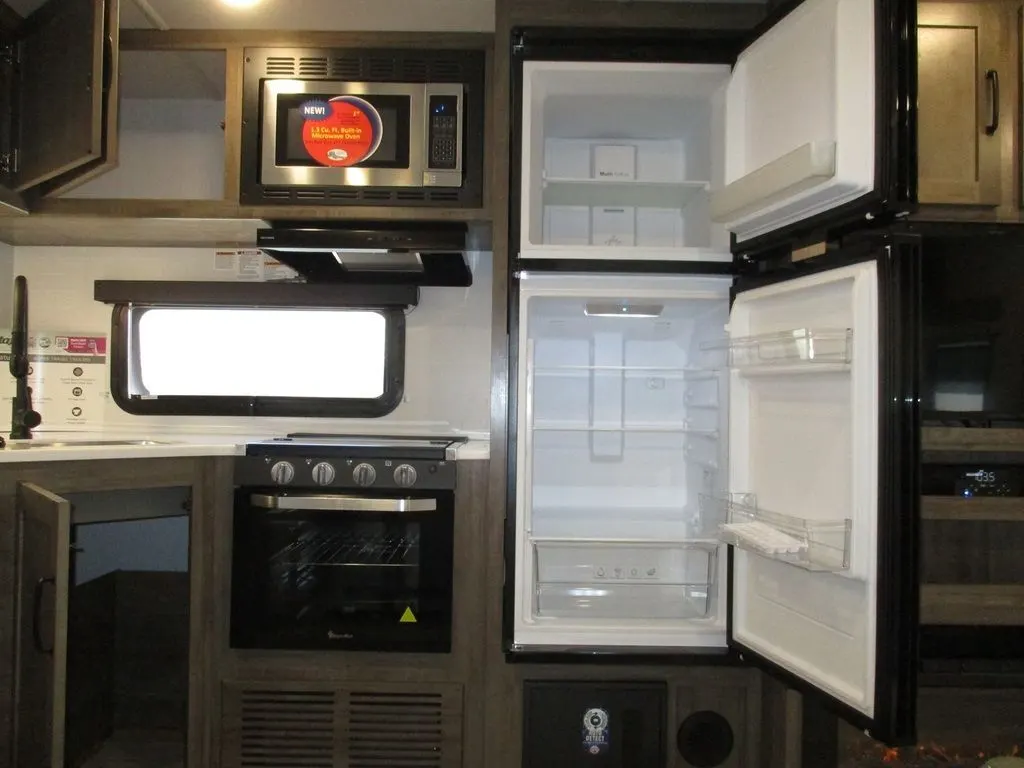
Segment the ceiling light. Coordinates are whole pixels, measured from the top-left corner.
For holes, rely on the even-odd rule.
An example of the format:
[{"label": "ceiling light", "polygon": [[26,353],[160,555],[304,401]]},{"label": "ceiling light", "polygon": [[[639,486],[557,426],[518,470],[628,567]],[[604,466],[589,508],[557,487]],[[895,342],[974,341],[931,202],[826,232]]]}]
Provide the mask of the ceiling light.
[{"label": "ceiling light", "polygon": [[240,9],[249,8],[258,4],[261,0],[220,0],[223,4],[233,8],[238,8]]}]

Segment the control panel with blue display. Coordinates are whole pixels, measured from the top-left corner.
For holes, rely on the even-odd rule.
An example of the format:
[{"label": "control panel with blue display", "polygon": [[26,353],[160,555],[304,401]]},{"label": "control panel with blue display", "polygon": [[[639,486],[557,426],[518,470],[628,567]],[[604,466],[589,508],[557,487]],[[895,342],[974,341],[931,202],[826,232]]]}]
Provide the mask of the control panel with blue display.
[{"label": "control panel with blue display", "polygon": [[1016,468],[1004,467],[969,469],[962,471],[957,479],[955,490],[957,495],[967,498],[978,496],[999,496],[1012,497],[1019,496],[1021,488],[1020,479],[1020,470]]},{"label": "control panel with blue display", "polygon": [[456,169],[458,164],[459,104],[457,95],[438,95],[430,94],[428,105],[428,140],[429,154],[427,166],[432,169]]}]

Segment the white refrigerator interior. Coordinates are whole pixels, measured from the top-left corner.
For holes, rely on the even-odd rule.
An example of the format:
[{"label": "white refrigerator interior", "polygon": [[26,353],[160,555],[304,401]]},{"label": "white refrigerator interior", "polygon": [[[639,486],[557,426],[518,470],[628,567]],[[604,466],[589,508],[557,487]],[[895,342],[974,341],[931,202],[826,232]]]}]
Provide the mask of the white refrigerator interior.
[{"label": "white refrigerator interior", "polygon": [[740,55],[736,65],[606,62],[526,61],[523,68],[521,173],[521,255],[525,258],[559,258],[730,261],[730,232],[741,242],[853,201],[875,188],[875,2],[871,0],[807,0]]},{"label": "white refrigerator interior", "polygon": [[514,643],[520,647],[689,649],[726,646],[726,543],[735,545],[732,606],[733,639],[871,715],[874,669],[877,505],[878,321],[876,266],[869,262],[740,293],[729,311],[730,278],[524,273],[520,281]]},{"label": "white refrigerator interior", "polygon": [[725,486],[726,350],[701,348],[722,337],[728,314],[730,278],[543,275],[531,273],[521,278],[519,373],[515,643],[526,646],[569,647],[575,646],[718,647],[725,646],[724,549],[716,537],[718,519],[706,517],[700,497],[720,495]]}]

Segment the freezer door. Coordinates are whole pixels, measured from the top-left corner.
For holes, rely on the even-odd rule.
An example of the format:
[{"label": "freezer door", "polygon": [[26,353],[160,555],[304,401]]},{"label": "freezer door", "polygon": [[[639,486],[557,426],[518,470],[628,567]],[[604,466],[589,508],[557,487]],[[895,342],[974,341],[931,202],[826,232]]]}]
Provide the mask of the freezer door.
[{"label": "freezer door", "polygon": [[725,183],[711,192],[711,219],[734,234],[740,251],[760,248],[758,240],[775,238],[795,229],[823,228],[869,214],[906,210],[916,197],[915,136],[913,117],[916,101],[916,8],[911,0],[804,0],[740,54],[726,92]]},{"label": "freezer door", "polygon": [[744,655],[802,690],[817,693],[854,724],[883,741],[898,742],[913,736],[917,613],[917,420],[916,245],[890,242],[854,255],[863,260],[738,292],[730,316],[730,495],[721,501],[725,511],[721,534],[730,545],[729,643]]}]

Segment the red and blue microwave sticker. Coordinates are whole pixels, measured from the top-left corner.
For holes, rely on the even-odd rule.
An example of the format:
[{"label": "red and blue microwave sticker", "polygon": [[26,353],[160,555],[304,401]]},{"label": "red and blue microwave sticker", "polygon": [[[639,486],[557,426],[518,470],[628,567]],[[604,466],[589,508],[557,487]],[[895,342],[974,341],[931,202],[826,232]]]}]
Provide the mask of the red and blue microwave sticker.
[{"label": "red and blue microwave sticker", "polygon": [[595,707],[587,709],[583,717],[583,724],[582,735],[584,752],[592,756],[596,756],[606,753],[609,748],[609,713],[604,709]]},{"label": "red and blue microwave sticker", "polygon": [[380,146],[383,126],[380,114],[367,100],[347,95],[335,97],[329,100],[313,99],[304,102],[299,106],[303,120],[303,144],[310,157],[322,165],[329,167],[346,167],[358,164],[372,156]]}]

